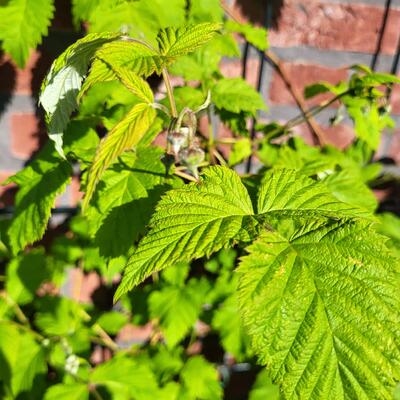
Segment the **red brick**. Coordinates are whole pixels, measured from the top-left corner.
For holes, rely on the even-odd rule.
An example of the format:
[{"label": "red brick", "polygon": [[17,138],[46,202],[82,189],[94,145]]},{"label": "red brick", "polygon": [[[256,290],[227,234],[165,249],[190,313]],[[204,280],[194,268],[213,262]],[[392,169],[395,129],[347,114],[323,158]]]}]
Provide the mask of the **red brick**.
[{"label": "red brick", "polygon": [[80,191],[80,182],[79,177],[75,176],[73,176],[71,180],[70,189],[70,204],[71,206],[75,206],[82,200],[84,193]]},{"label": "red brick", "polygon": [[[220,64],[220,69],[225,78],[234,78],[242,76],[242,60],[233,60],[225,62]],[[247,60],[246,79],[252,86],[256,87],[258,78],[259,64],[258,60],[252,59]]]},{"label": "red brick", "polygon": [[400,115],[400,84],[393,86],[393,92],[392,90],[391,99],[392,111],[395,115],[396,114]]},{"label": "red brick", "polygon": [[388,156],[392,158],[393,158],[396,163],[396,164],[400,164],[400,129],[398,129],[392,134],[394,135],[391,142]]},{"label": "red brick", "polygon": [[[301,94],[303,94],[304,88],[308,85],[321,81],[326,81],[334,84],[347,79],[347,71],[345,68],[339,69],[334,69],[318,65],[314,65],[299,63],[283,63],[283,67],[289,78],[291,83],[295,90]],[[269,96],[272,103],[281,104],[296,104],[294,99],[278,72],[274,71],[270,89],[270,94]],[[315,105],[328,98],[329,98],[333,95],[326,94],[322,95],[318,95],[307,101],[307,105]]]},{"label": "red brick", "polygon": [[[343,125],[329,126],[321,126],[320,124],[320,129],[323,134],[322,140],[323,144],[328,145],[326,144],[332,145],[340,149],[343,149],[347,147],[351,144],[355,137],[353,128],[347,125],[341,124]],[[304,123],[292,129],[297,134],[303,137],[307,143],[312,144],[312,139],[310,131],[308,125]]]},{"label": "red brick", "polygon": [[24,159],[29,158],[32,153],[39,149],[40,141],[40,123],[37,117],[32,113],[15,113],[10,116],[11,138],[11,151],[14,156]]},{"label": "red brick", "polygon": [[[277,23],[277,28],[270,31],[269,38],[271,45],[281,47],[291,47],[303,45],[326,49],[353,51],[373,53],[376,47],[384,13],[384,7],[359,4],[343,4],[322,2],[317,0],[286,0],[281,10],[281,15]],[[387,25],[383,39],[381,51],[384,54],[395,54],[399,32],[400,20],[400,10],[392,8],[389,13]]]},{"label": "red brick", "polygon": [[147,341],[150,339],[153,332],[153,326],[151,322],[150,322],[143,326],[139,326],[131,324],[125,325],[118,334],[116,338],[116,342],[123,347],[129,346],[134,343],[139,344],[137,343],[142,343]]}]

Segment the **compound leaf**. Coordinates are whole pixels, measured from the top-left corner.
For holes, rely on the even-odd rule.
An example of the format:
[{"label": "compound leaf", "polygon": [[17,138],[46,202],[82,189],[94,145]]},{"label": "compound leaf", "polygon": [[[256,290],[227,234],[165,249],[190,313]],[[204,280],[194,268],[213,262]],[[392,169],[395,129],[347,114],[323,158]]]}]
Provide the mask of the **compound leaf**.
[{"label": "compound leaf", "polygon": [[400,377],[399,306],[399,277],[395,261],[389,254],[384,244],[384,238],[375,232],[368,222],[350,220],[332,221],[311,224],[305,229],[284,224],[286,228],[266,233],[248,248],[250,254],[242,259],[239,269],[239,296],[244,321],[252,338],[254,347],[262,363],[266,364],[273,382],[280,384],[284,399],[306,398],[312,400],[357,398],[362,399],[391,399],[392,388]]},{"label": "compound leaf", "polygon": [[126,267],[124,276],[115,296],[116,299],[142,281],[152,273],[180,261],[186,261],[208,255],[241,238],[246,234],[243,228],[253,212],[251,201],[246,189],[235,172],[223,167],[213,167],[206,170],[200,183],[187,185],[183,188],[169,191],[158,204],[150,224],[152,228],[139,244]]}]

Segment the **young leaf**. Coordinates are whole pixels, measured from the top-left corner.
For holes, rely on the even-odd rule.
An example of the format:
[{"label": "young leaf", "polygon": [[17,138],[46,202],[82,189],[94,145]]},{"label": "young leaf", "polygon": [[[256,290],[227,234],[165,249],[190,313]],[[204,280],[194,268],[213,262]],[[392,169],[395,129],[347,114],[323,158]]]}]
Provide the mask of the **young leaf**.
[{"label": "young leaf", "polygon": [[183,56],[189,54],[209,41],[221,27],[221,24],[215,23],[202,23],[195,25],[191,25],[180,28],[169,27],[161,30],[157,38],[159,49],[161,54],[168,59],[173,59],[179,56]]},{"label": "young leaf", "polygon": [[239,297],[244,321],[253,340],[253,346],[274,382],[280,384],[284,399],[306,398],[312,400],[357,398],[362,399],[390,399],[393,386],[400,377],[400,352],[398,332],[399,320],[399,278],[396,263],[385,248],[384,239],[366,222],[348,220],[321,222],[298,228],[288,221],[274,232],[267,232],[248,248],[250,254],[242,259],[239,269]]},{"label": "young leaf", "polygon": [[132,39],[124,39],[126,40],[117,41],[109,43],[102,47],[96,54],[96,56],[114,68],[117,67],[124,67],[130,69],[135,74],[139,76],[147,77],[154,73],[161,74],[163,65],[163,61],[158,51],[138,40]]},{"label": "young leaf", "polygon": [[125,151],[138,144],[141,138],[149,128],[154,120],[156,113],[148,104],[140,103],[134,106],[130,111],[107,135],[100,143],[97,149],[95,158],[90,169],[88,182],[87,184],[85,197],[82,208],[86,209],[94,192],[97,183],[105,169]]},{"label": "young leaf", "polygon": [[226,24],[226,28],[230,31],[239,33],[243,35],[247,41],[251,44],[256,48],[264,52],[269,46],[267,36],[267,32],[265,28],[255,27],[250,24],[243,24],[230,20],[228,20]]},{"label": "young leaf", "polygon": [[266,108],[263,100],[260,94],[251,86],[247,82],[240,78],[233,78],[229,79],[220,79],[212,89],[212,99],[217,107],[235,113],[248,112],[255,116],[257,110],[263,110]]},{"label": "young leaf", "polygon": [[39,100],[46,112],[49,138],[54,141],[57,152],[64,158],[62,146],[63,142],[63,133],[69,121],[71,113],[77,109],[77,96],[81,88],[83,78],[86,75],[89,64],[97,49],[106,43],[115,40],[120,37],[120,34],[110,33],[103,34],[90,34],[79,40],[71,46],[55,60],[43,84]]},{"label": "young leaf", "polygon": [[16,196],[16,209],[8,230],[9,241],[13,253],[16,254],[26,246],[42,238],[51,214],[51,209],[54,205],[56,196],[63,191],[70,178],[72,172],[69,163],[61,159],[55,152],[51,152],[50,146],[46,146],[40,154],[30,165],[13,176],[9,178],[7,182],[14,182],[19,186],[19,190]]},{"label": "young leaf", "polygon": [[53,0],[11,0],[5,5],[0,5],[0,41],[2,41],[2,48],[10,55],[20,68],[23,68],[29,56],[29,50],[34,49],[40,44],[43,36],[47,35],[49,25],[53,15],[54,9]]},{"label": "young leaf", "polygon": [[142,281],[152,273],[180,261],[186,261],[208,255],[237,240],[246,236],[243,227],[251,218],[253,210],[250,198],[238,175],[233,171],[223,167],[214,167],[206,170],[200,183],[188,185],[184,188],[170,191],[160,201],[150,223],[152,228],[147,235],[143,238],[126,267],[123,279],[115,295],[116,299]]}]

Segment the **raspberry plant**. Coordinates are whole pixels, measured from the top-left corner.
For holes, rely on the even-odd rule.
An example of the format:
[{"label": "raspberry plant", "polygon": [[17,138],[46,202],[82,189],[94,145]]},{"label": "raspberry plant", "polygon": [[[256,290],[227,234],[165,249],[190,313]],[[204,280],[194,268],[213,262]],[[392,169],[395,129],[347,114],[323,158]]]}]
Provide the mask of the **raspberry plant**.
[{"label": "raspberry plant", "polygon": [[[383,174],[381,165],[372,157],[380,142],[382,129],[393,126],[381,87],[400,83],[398,78],[355,65],[350,80],[335,86],[322,82],[306,88],[306,97],[329,92],[340,104],[337,119],[345,112],[354,122],[356,138],[344,152],[328,145],[310,146],[290,132],[298,119],[283,125],[256,121],[257,137],[249,135],[247,121],[266,108],[260,95],[241,78],[224,78],[219,69],[220,58],[239,54],[231,32],[240,33],[262,52],[267,46],[265,30],[222,20],[222,11],[215,2],[191,2],[186,23],[183,2],[171,2],[171,15],[159,16],[159,27],[142,23],[156,11],[145,2],[75,2],[76,21],[90,19],[91,32],[68,48],[54,62],[42,86],[40,102],[45,111],[50,141],[28,166],[6,181],[19,185],[13,219],[2,221],[3,259],[13,256],[6,267],[6,282],[0,305],[0,380],[3,398],[35,398],[102,399],[219,399],[223,393],[215,367],[200,354],[193,355],[193,345],[204,336],[194,325],[200,319],[219,335],[221,348],[237,362],[244,361],[263,366],[249,395],[250,399],[391,399],[400,377],[398,242],[400,222],[393,214],[376,214],[377,202],[368,185]],[[50,292],[45,283],[60,287],[67,267],[78,265],[86,271],[99,270],[108,289],[121,271],[122,276],[114,295],[115,309],[104,312]],[[80,169],[81,188],[84,193],[81,214],[71,219],[68,235],[56,238],[48,248],[33,244],[43,239],[56,198],[70,181],[74,165]],[[152,320],[152,333],[147,343],[124,349],[113,338],[128,321],[142,326]],[[212,126],[216,116],[233,131],[232,139],[217,138]],[[95,343],[112,353],[99,365],[89,357]],[[260,166],[240,175],[236,166],[255,154]],[[164,97],[147,82],[151,75],[163,80]],[[129,27],[121,23],[128,8],[137,24]],[[169,74],[182,77],[184,84],[173,87]],[[199,119],[209,119],[209,132],[199,128]],[[223,145],[231,147],[228,161],[220,150]],[[174,11],[179,17],[176,24],[169,23]],[[327,104],[312,109],[313,114],[322,110]],[[115,7],[112,18],[105,11]]]}]

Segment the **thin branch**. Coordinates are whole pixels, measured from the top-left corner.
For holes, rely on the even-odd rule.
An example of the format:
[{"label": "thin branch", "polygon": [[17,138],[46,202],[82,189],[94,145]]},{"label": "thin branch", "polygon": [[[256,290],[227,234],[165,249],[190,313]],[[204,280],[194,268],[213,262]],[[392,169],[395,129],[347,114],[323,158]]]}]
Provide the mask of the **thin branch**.
[{"label": "thin branch", "polygon": [[[306,114],[307,109],[304,100],[301,95],[294,86],[291,81],[284,67],[282,62],[274,53],[269,50],[264,51],[264,55],[267,59],[273,66],[280,75],[302,113],[305,121],[308,125],[311,131],[314,143],[321,146],[324,142],[323,136],[325,136],[319,126],[314,119]],[[240,23],[241,18],[232,10],[226,4],[225,0],[221,0],[221,6],[229,17],[235,21]]]},{"label": "thin branch", "polygon": [[177,110],[174,97],[173,95],[173,91],[169,76],[166,68],[163,68],[162,73],[163,78],[166,88],[171,108],[171,114],[173,118],[177,118],[178,116]]},{"label": "thin branch", "polygon": [[194,177],[193,176],[188,174],[181,171],[175,170],[174,173],[176,175],[187,180],[194,182],[198,182],[198,180]]}]

